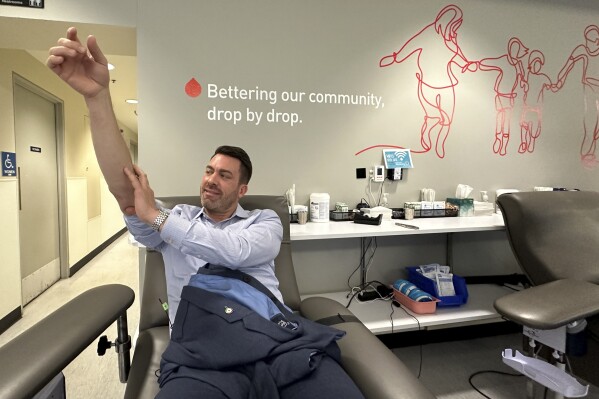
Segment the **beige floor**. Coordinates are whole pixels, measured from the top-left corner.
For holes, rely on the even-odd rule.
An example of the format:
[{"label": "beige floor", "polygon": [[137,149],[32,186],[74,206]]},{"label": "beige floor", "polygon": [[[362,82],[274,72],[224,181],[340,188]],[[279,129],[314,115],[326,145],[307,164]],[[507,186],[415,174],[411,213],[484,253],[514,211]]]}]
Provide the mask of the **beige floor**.
[{"label": "beige floor", "polygon": [[[0,336],[0,347],[69,300],[90,288],[100,285],[112,283],[120,283],[129,286],[138,294],[138,249],[129,245],[126,234],[118,239],[71,278],[59,281],[24,308],[23,317]],[[119,382],[117,355],[113,349],[109,350],[104,357],[99,357],[96,352],[96,344],[92,344],[74,361],[64,371],[67,387],[67,399],[122,398],[125,386]],[[129,333],[133,338],[139,322],[139,308],[136,300],[128,312]],[[112,342],[116,336],[116,325],[109,328],[105,333]]]}]

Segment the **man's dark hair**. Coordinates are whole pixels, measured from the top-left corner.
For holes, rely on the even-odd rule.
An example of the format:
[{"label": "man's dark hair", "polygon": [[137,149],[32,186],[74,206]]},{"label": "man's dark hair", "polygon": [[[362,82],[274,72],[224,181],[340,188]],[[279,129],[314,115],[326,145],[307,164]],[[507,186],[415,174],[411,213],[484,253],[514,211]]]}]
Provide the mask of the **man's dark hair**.
[{"label": "man's dark hair", "polygon": [[218,147],[212,157],[212,158],[218,154],[220,154],[235,158],[239,160],[241,164],[240,171],[240,183],[244,184],[248,184],[251,178],[252,174],[252,164],[249,155],[242,148],[233,146],[224,145]]}]

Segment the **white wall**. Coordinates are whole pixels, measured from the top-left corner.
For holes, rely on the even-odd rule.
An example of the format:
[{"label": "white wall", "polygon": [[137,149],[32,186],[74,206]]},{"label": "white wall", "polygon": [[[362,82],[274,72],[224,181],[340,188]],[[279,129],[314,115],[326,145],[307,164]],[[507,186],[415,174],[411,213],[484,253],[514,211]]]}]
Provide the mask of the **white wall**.
[{"label": "white wall", "polygon": [[[391,67],[379,68],[379,59],[400,49],[410,38],[426,27],[449,2],[434,0],[424,2],[381,0],[374,4],[358,0],[328,1],[233,0],[225,2],[200,2],[185,0],[174,3],[150,2],[139,8],[138,31],[140,164],[150,176],[156,195],[197,195],[204,166],[218,144],[242,145],[253,159],[255,169],[249,192],[256,194],[282,194],[295,182],[298,203],[306,203],[311,192],[330,192],[332,205],[338,200],[353,206],[367,196],[367,180],[355,179],[355,169],[382,163],[381,148],[360,153],[361,149],[380,144],[411,147],[415,166],[401,182],[385,183],[390,206],[401,207],[405,201],[418,200],[421,187],[436,188],[438,200],[454,195],[458,183],[473,185],[477,200],[482,189],[492,194],[499,188],[530,190],[535,186],[552,186],[599,190],[599,166],[581,164],[580,150],[583,134],[584,101],[580,65],[576,65],[560,92],[545,91],[541,132],[533,152],[519,153],[523,90],[517,86],[509,143],[505,154],[493,150],[497,117],[494,86],[497,74],[490,71],[462,72],[456,67],[455,111],[443,155],[433,148],[426,152],[420,140],[424,114],[418,95],[416,55]],[[465,56],[473,61],[505,55],[509,38],[518,36],[529,49],[542,51],[546,59],[542,71],[554,81],[574,48],[582,43],[585,27],[598,22],[599,4],[592,1],[536,1],[464,0],[457,4],[464,14],[457,40]],[[302,291],[345,284],[334,273],[349,275],[358,262],[358,242],[333,240],[326,242],[294,245],[294,258]],[[498,274],[517,270],[503,233],[456,237],[457,274]],[[371,272],[376,276],[389,278],[404,266],[445,260],[444,236],[421,239],[381,240]],[[382,98],[385,107],[312,103],[306,96],[302,102],[282,102],[282,93],[291,92],[374,95]],[[227,98],[211,95],[210,84],[226,90],[230,87],[252,90],[258,88],[276,93],[277,101]],[[247,110],[267,114],[270,110],[298,115],[302,123],[248,121]],[[447,64],[443,48],[432,53],[433,74],[444,72]],[[211,119],[211,110],[240,113],[238,122]],[[185,87],[192,78],[202,84],[203,92],[195,98]],[[425,48],[440,41],[434,34],[422,44]],[[440,96],[447,112],[452,95]],[[372,185],[376,196],[380,185]]]},{"label": "white wall", "polygon": [[[145,167],[158,194],[196,194],[205,161],[217,145],[228,143],[243,146],[253,158],[257,170],[249,191],[256,193],[282,193],[295,182],[300,203],[306,202],[311,192],[330,192],[332,204],[338,200],[354,205],[365,195],[366,181],[355,179],[355,169],[383,162],[380,148],[356,155],[359,151],[375,144],[400,145],[422,153],[413,155],[415,167],[402,182],[386,184],[391,206],[401,206],[405,201],[417,200],[420,187],[433,187],[442,199],[453,194],[458,183],[473,185],[477,198],[480,190],[494,191],[499,188],[531,189],[534,185],[599,188],[599,168],[586,169],[579,160],[583,134],[584,98],[580,83],[581,65],[575,67],[561,92],[544,92],[543,130],[532,153],[519,154],[522,91],[518,86],[511,126],[511,138],[505,155],[493,152],[496,122],[494,83],[498,73],[481,71],[464,73],[453,67],[459,83],[455,87],[455,111],[443,158],[433,149],[425,153],[419,139],[424,116],[417,94],[417,64],[415,55],[403,63],[381,69],[379,59],[400,49],[404,42],[434,20],[438,12],[449,3],[441,1],[414,2],[378,1],[376,7],[359,0],[322,2],[314,0],[298,2],[274,0],[211,2],[186,1],[174,3],[154,2],[141,6],[138,26],[140,163]],[[469,0],[459,4],[464,16],[457,40],[465,55],[472,61],[505,55],[509,38],[518,36],[530,50],[540,49],[546,57],[543,72],[554,80],[573,49],[583,42],[583,31],[599,18],[599,5],[589,1],[517,2]],[[385,107],[340,105],[282,101],[281,94],[286,91],[327,94],[373,94],[382,98]],[[277,93],[277,104],[255,100],[210,98],[209,85],[220,88],[263,89]],[[298,114],[303,123],[269,123],[263,120],[259,125],[247,120],[247,110],[267,113],[271,110]],[[212,110],[241,112],[239,123],[210,120]],[[187,95],[185,84],[194,77],[205,89],[198,98]],[[445,72],[446,59],[433,57],[433,64]],[[443,94],[442,101],[448,104],[451,96]],[[165,140],[180,145],[164,146]]]},{"label": "white wall", "polygon": [[67,206],[69,210],[68,217],[68,246],[69,268],[83,258],[89,252],[88,243],[89,237],[88,228],[89,220],[88,222],[87,195],[87,179],[82,177],[72,177],[67,179]]},{"label": "white wall", "polygon": [[136,26],[137,10],[137,0],[104,0],[100,1],[92,0],[80,0],[76,1],[68,0],[46,0],[44,9],[39,9],[9,6],[0,6],[0,16],[34,19],[102,24],[126,26],[132,27]]},{"label": "white wall", "polygon": [[[0,262],[0,269],[2,276],[0,280],[0,317],[3,317],[21,306],[21,285],[20,262],[19,244],[18,213],[14,212],[5,212],[1,230],[0,231],[0,254],[2,254],[2,259]],[[0,202],[4,209],[18,209],[17,196],[17,181],[14,179],[0,179]]]},{"label": "white wall", "polygon": [[109,191],[105,180],[101,177],[100,186],[100,203],[101,211],[99,215],[93,218],[88,218],[87,205],[87,178],[68,178],[67,183],[67,197],[69,213],[68,222],[69,248],[69,267],[71,267],[119,231],[125,227],[122,215],[116,201]]}]

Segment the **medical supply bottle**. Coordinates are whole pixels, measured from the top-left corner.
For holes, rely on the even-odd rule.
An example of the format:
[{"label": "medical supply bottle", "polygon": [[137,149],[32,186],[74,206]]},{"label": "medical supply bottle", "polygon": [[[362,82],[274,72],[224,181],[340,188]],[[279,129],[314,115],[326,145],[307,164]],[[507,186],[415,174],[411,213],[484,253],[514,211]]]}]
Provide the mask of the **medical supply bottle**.
[{"label": "medical supply bottle", "polygon": [[330,198],[329,194],[325,193],[312,193],[310,196],[310,222],[329,222],[329,208]]}]

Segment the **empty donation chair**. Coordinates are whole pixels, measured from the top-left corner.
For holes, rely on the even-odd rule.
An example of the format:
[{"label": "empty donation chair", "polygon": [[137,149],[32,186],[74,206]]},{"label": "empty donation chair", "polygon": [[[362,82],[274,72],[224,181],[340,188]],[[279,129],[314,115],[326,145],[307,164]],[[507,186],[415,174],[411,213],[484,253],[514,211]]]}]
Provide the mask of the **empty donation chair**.
[{"label": "empty donation chair", "polygon": [[[301,301],[299,294],[292,261],[288,209],[285,196],[246,195],[239,202],[244,209],[271,209],[277,212],[283,224],[284,232],[280,252],[275,261],[275,270],[286,305],[308,319],[322,321],[347,333],[339,342],[342,355],[342,366],[368,399],[388,398],[403,399],[426,399],[435,397],[413,375],[401,361],[345,307],[329,298],[314,297]],[[146,255],[143,288],[140,292],[141,299],[140,330],[133,357],[125,398],[152,399],[158,393],[157,374],[161,356],[169,341],[169,321],[166,313],[160,305],[159,300],[166,298],[166,286],[162,256],[159,252],[147,250]],[[178,204],[200,205],[199,196],[161,198],[165,207],[171,208]]]},{"label": "empty donation chair", "polygon": [[119,375],[121,382],[126,382],[130,364],[129,350],[131,346],[131,339],[128,334],[126,312],[133,302],[135,297],[133,290],[126,286],[118,284],[110,284],[93,288],[81,294],[0,348],[0,399],[10,399],[64,397],[64,379],[61,371],[117,320],[118,335],[114,344],[119,356]]},{"label": "empty donation chair", "polygon": [[[504,218],[509,242],[517,260],[533,287],[499,298],[495,303],[496,310],[506,318],[524,326],[524,334],[529,340],[528,356],[507,348],[503,354],[504,362],[534,380],[551,389],[556,397],[581,397],[587,395],[588,387],[585,382],[599,386],[599,192],[570,191],[566,192],[523,192],[504,194],[498,197],[497,202]],[[547,355],[535,357],[541,347],[539,344],[552,348]],[[566,373],[566,364],[571,364],[570,373]],[[550,365],[543,357],[552,360]],[[585,381],[579,381],[570,375],[575,376]]]}]

